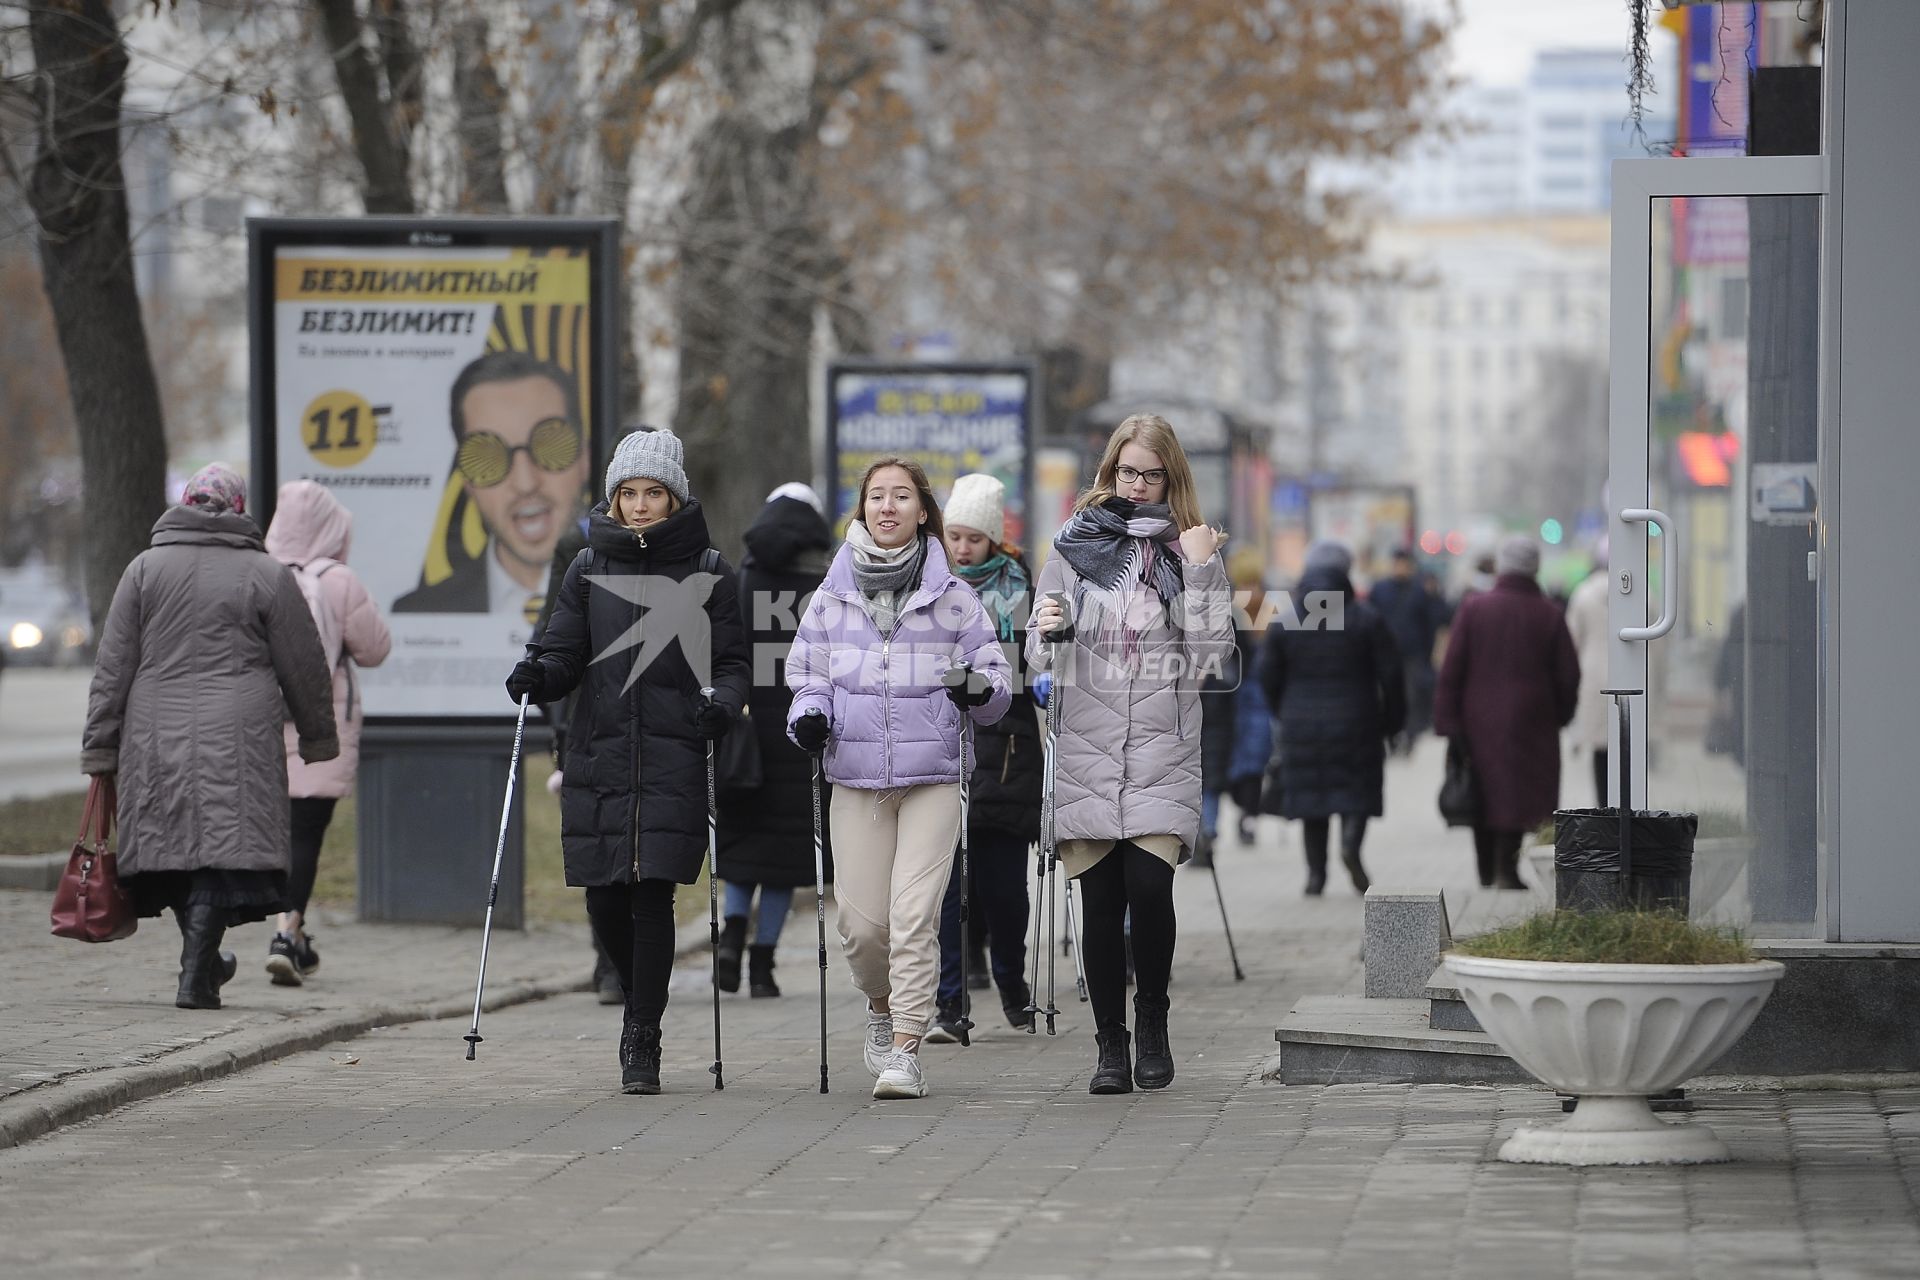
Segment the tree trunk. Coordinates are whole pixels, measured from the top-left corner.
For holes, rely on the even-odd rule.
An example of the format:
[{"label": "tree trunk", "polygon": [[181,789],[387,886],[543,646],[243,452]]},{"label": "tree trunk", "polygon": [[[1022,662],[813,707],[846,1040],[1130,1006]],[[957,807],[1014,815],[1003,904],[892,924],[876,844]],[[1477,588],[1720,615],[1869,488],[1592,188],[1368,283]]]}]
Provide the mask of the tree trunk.
[{"label": "tree trunk", "polygon": [[27,193],[39,226],[43,277],[65,363],[80,445],[86,519],[86,587],[96,635],[123,571],[146,546],[151,528],[165,507],[166,450],[161,407],[133,274],[125,185],[120,160],[120,109],[128,61],[112,10],[105,0],[69,0],[65,5],[35,5],[29,11],[41,134]]},{"label": "tree trunk", "polygon": [[[414,84],[394,84],[395,102],[392,107],[382,96],[382,69],[364,39],[363,26],[354,0],[316,0],[323,22],[322,28],[352,126],[353,142],[365,175],[363,202],[368,214],[410,214],[416,212],[410,184],[410,129],[395,117],[393,107],[403,105]],[[387,28],[404,20],[396,0],[383,6],[379,19]],[[393,53],[407,73],[412,75],[410,45],[403,41],[393,43]]]},{"label": "tree trunk", "polygon": [[816,51],[824,28],[815,0],[787,0],[760,8],[727,8],[716,24],[716,68],[730,105],[697,139],[693,179],[681,203],[682,239],[676,301],[680,343],[680,373],[675,425],[686,440],[689,477],[707,510],[709,526],[719,547],[732,551],[773,485],[812,478],[815,470],[810,438],[810,358],[816,308],[832,297],[833,255],[822,231],[812,154],[820,69]]},{"label": "tree trunk", "polygon": [[453,84],[458,116],[459,153],[462,161],[462,192],[459,206],[468,212],[502,214],[512,211],[505,179],[505,149],[503,141],[502,110],[506,95],[493,65],[490,49],[488,23],[482,16],[462,20],[455,26]]},{"label": "tree trunk", "polygon": [[797,127],[768,132],[736,117],[724,117],[710,126],[702,140],[698,168],[682,213],[689,235],[683,247],[676,299],[681,349],[676,429],[686,440],[689,477],[705,508],[716,544],[731,553],[774,484],[810,479],[814,472],[809,429],[810,344],[828,251],[812,221],[812,184],[801,171],[802,131]]}]

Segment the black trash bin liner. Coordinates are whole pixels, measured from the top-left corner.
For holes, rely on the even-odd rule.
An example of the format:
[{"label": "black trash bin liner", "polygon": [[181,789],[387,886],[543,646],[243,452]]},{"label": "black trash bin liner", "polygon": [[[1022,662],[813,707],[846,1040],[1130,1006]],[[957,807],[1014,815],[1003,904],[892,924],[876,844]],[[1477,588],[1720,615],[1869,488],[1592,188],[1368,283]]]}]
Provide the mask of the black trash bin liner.
[{"label": "black trash bin liner", "polygon": [[1554,815],[1556,907],[1562,910],[1595,911],[1628,908],[1674,911],[1684,916],[1689,910],[1692,858],[1699,817],[1693,813],[1635,809],[1631,817],[1630,885],[1621,884],[1620,810],[1609,807],[1557,810]]}]

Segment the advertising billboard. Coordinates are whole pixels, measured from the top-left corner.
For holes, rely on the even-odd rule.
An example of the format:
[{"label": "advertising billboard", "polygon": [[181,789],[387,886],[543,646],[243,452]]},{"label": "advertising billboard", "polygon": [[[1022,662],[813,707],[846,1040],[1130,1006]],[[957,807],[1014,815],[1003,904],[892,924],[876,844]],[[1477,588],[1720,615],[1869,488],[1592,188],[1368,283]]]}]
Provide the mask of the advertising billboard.
[{"label": "advertising billboard", "polygon": [[827,475],[833,488],[831,518],[838,529],[857,508],[857,488],[867,467],[877,459],[898,454],[923,464],[939,501],[944,502],[958,476],[978,471],[994,475],[1005,484],[1005,539],[1026,548],[1033,509],[1030,460],[1036,413],[1036,378],[1031,364],[936,364],[840,362],[828,367]]},{"label": "advertising billboard", "polygon": [[387,663],[355,674],[369,718],[499,717],[507,707],[499,683],[522,652],[542,604],[555,543],[589,508],[615,411],[617,247],[613,220],[541,219],[256,219],[249,223],[254,482],[263,521],[279,483],[304,478],[326,486],[354,516],[349,561],[389,620],[395,643]]}]

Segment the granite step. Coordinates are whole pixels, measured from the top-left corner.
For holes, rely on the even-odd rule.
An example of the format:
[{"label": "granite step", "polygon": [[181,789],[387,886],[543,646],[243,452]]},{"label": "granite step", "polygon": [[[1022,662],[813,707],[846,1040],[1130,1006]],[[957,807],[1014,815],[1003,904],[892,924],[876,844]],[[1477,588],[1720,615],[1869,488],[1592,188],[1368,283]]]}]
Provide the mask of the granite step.
[{"label": "granite step", "polygon": [[1422,994],[1429,1003],[1428,1026],[1433,1029],[1442,1030],[1480,1032],[1484,1030],[1465,1002],[1443,966],[1435,970]]},{"label": "granite step", "polygon": [[1436,1028],[1430,1025],[1431,1003],[1428,999],[1390,999],[1355,996],[1308,996],[1299,1001],[1274,1034],[1280,1050],[1266,1074],[1283,1084],[1394,1083],[1512,1084],[1533,1081],[1485,1032]]}]

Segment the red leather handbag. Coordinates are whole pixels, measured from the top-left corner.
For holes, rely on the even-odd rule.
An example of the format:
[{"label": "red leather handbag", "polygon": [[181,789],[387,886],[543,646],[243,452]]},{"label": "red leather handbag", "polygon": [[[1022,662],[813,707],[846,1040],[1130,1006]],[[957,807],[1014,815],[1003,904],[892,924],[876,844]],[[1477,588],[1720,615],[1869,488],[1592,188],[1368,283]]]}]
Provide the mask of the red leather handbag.
[{"label": "red leather handbag", "polygon": [[57,888],[51,913],[51,933],[88,942],[105,942],[125,938],[136,932],[138,921],[131,902],[118,880],[115,854],[108,845],[117,803],[115,784],[111,776],[96,776],[91,780],[79,834],[71,852],[69,862]]}]

